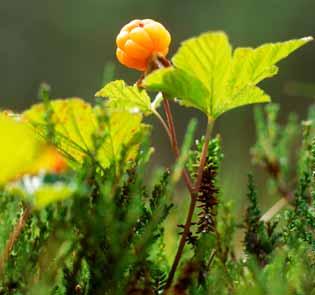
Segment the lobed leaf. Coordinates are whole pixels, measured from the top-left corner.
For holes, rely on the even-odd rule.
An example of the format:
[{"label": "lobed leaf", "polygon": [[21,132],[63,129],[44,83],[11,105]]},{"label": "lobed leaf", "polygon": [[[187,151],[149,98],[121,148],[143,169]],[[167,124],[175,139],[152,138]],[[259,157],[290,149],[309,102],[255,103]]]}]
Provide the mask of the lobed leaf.
[{"label": "lobed leaf", "polygon": [[[147,128],[142,122],[142,116],[139,114],[132,114],[126,111],[114,112],[109,113],[103,120],[105,122],[99,122],[99,112],[86,102],[78,98],[70,98],[62,100],[60,99],[50,102],[53,113],[51,119],[55,130],[56,144],[59,149],[71,159],[81,163],[84,157],[89,156],[95,157],[103,168],[108,167],[112,162],[119,161],[124,147],[131,147],[128,151],[127,159],[133,159],[136,155],[136,149],[129,145],[137,133],[143,131]],[[43,104],[37,104],[23,114],[25,118],[34,125],[39,134],[43,135],[45,128],[45,119],[44,121],[45,107]],[[99,148],[96,151],[95,143],[93,139],[96,134],[103,136],[103,140]]]},{"label": "lobed leaf", "polygon": [[132,113],[136,113],[140,112],[146,115],[152,114],[151,101],[149,96],[145,90],[141,89],[137,86],[128,86],[125,82],[121,80],[117,80],[109,83],[99,91],[94,96],[107,98],[107,105],[110,109],[118,111],[127,111]]},{"label": "lobed leaf", "polygon": [[312,37],[303,38],[284,42],[265,44],[255,49],[251,48],[236,48],[233,53],[227,35],[222,32],[209,32],[188,40],[184,42],[172,60],[174,67],[167,69],[163,69],[155,71],[144,80],[144,84],[147,89],[165,92],[173,98],[177,97],[184,105],[196,108],[204,112],[207,116],[215,119],[222,114],[227,111],[237,107],[249,104],[266,102],[270,102],[270,97],[256,86],[262,80],[276,75],[278,71],[277,63],[299,48],[312,40]]},{"label": "lobed leaf", "polygon": [[154,91],[161,91],[168,97],[181,97],[181,103],[186,106],[190,106],[195,107],[204,112],[207,112],[207,109],[203,103],[203,102],[209,95],[208,91],[201,82],[201,81],[182,70],[178,69],[171,67],[173,68],[166,68],[156,71],[154,75],[150,75],[145,79],[146,83],[150,85],[150,89]]},{"label": "lobed leaf", "polygon": [[[53,112],[51,118],[51,122],[54,126],[54,130],[56,137],[58,148],[67,154],[72,156],[76,160],[80,161],[83,157],[93,149],[92,135],[95,131],[98,125],[96,116],[91,105],[78,98],[70,98],[68,99],[58,99],[50,102],[51,108]],[[23,117],[32,124],[40,135],[45,136],[45,131],[46,123],[45,118],[46,108],[44,104],[40,103],[34,105],[23,113]]]}]

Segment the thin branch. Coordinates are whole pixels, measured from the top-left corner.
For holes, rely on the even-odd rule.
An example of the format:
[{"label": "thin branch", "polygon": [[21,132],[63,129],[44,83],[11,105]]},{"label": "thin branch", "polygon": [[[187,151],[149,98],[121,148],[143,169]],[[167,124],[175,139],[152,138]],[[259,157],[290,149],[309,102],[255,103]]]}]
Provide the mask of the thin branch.
[{"label": "thin branch", "polygon": [[268,222],[277,214],[286,206],[292,201],[293,197],[294,197],[292,193],[288,192],[287,193],[283,192],[282,195],[281,199],[280,199],[270,208],[261,216],[260,220],[264,222]]},{"label": "thin branch", "polygon": [[[180,152],[177,139],[176,131],[172,114],[169,102],[164,93],[163,96],[163,102],[162,102],[167,122],[167,129],[164,125],[165,121],[158,117],[158,118],[162,124],[167,133],[169,137],[172,149],[176,159],[178,159]],[[152,57],[148,71],[145,74],[145,76],[149,74],[154,70],[172,66],[169,60],[162,56],[157,55]],[[187,169],[184,168],[182,174],[186,185],[191,195],[193,192],[193,187],[191,179]],[[140,86],[141,88],[141,82],[139,82]]]},{"label": "thin branch", "polygon": [[188,213],[179,245],[169,274],[165,288],[166,292],[170,289],[178,266],[186,243],[187,237],[189,234],[193,216],[197,201],[198,194],[200,187],[207,156],[208,154],[208,148],[212,130],[213,126],[213,121],[209,119],[208,123],[201,155],[200,162],[196,179],[192,194],[191,195],[191,200]]},{"label": "thin branch", "polygon": [[0,262],[0,275],[2,275],[4,270],[5,265],[10,256],[11,253],[15,244],[23,230],[29,217],[31,213],[31,209],[30,207],[26,207],[23,212],[18,221],[15,225],[11,233],[3,251],[1,255]]},{"label": "thin branch", "polygon": [[197,199],[194,195],[191,199],[191,200],[188,213],[184,227],[184,228],[174,260],[170,271],[168,277],[167,282],[165,286],[165,291],[166,295],[167,293],[171,286],[178,266],[185,246],[187,237],[190,231],[190,228],[194,211],[196,206],[197,200]]},{"label": "thin branch", "polygon": [[[168,99],[164,97],[163,104],[164,109],[166,116],[167,122],[169,127],[170,135],[171,146],[175,155],[176,159],[178,159],[180,155],[180,153],[178,145],[176,131],[174,123],[173,118]],[[190,177],[186,168],[184,168],[182,174],[187,187],[191,195],[192,193],[193,195],[193,185]]]},{"label": "thin branch", "polygon": [[209,261],[208,261],[206,270],[209,272],[211,265],[215,257],[217,250],[215,249],[213,249],[211,253]]},{"label": "thin branch", "polygon": [[273,216],[274,216],[283,208],[288,204],[288,200],[286,198],[282,198],[276,202],[268,211],[261,216],[260,221],[267,222],[271,220]]},{"label": "thin branch", "polygon": [[162,125],[168,136],[170,141],[172,141],[172,137],[169,129],[166,123],[162,117],[159,113],[158,111],[154,110],[153,113],[158,119]]},{"label": "thin branch", "polygon": [[[206,132],[199,165],[196,180],[194,186],[188,173],[187,169],[184,168],[183,173],[183,177],[191,196],[191,199],[188,213],[177,251],[165,286],[164,293],[167,294],[171,286],[185,246],[187,237],[189,234],[193,216],[195,209],[197,201],[198,194],[202,180],[203,174],[204,169],[208,152],[208,148],[214,121],[209,118]],[[178,145],[176,131],[174,122],[169,102],[163,93],[164,98],[163,101],[163,106],[166,117],[167,123],[168,128],[166,129],[169,136],[172,148],[176,158],[178,158],[180,154],[179,146]],[[156,69],[168,67],[172,64],[168,61],[165,57],[155,56],[151,60],[149,69],[145,75]]]},{"label": "thin branch", "polygon": [[294,195],[289,189],[286,184],[282,181],[280,166],[278,163],[273,163],[265,159],[266,162],[265,165],[267,171],[275,181],[277,184],[277,190],[281,198],[270,208],[261,216],[260,220],[264,222],[268,222],[286,206],[294,199]]}]

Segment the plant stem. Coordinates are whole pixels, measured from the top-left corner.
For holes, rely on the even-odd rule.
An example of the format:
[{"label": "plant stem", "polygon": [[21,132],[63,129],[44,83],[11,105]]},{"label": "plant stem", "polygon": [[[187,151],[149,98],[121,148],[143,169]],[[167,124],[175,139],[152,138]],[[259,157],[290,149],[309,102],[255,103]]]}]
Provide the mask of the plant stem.
[{"label": "plant stem", "polygon": [[204,169],[208,152],[208,148],[212,130],[213,126],[213,120],[209,120],[208,123],[206,132],[203,146],[199,165],[196,179],[192,194],[191,195],[191,200],[188,213],[184,227],[184,231],[183,231],[177,251],[169,274],[165,288],[165,292],[167,293],[171,286],[178,266],[186,243],[187,237],[190,232],[190,228],[197,201],[199,191],[202,179]]},{"label": "plant stem", "polygon": [[203,146],[200,160],[200,164],[198,169],[197,176],[194,189],[196,193],[197,192],[198,192],[200,187],[203,175],[204,168],[206,163],[206,159],[208,154],[209,141],[210,141],[211,134],[214,122],[213,119],[209,119],[208,122]]},{"label": "plant stem", "polygon": [[[176,131],[170,106],[169,102],[167,98],[164,98],[163,103],[164,113],[165,111],[168,126],[169,128],[170,136],[171,146],[175,155],[175,156],[177,160],[180,154],[180,153],[178,145]],[[187,169],[183,168],[183,177],[190,194],[193,194],[193,187],[190,176],[189,175]]]},{"label": "plant stem", "polygon": [[11,233],[3,251],[0,260],[0,275],[2,275],[4,270],[5,265],[12,251],[15,244],[24,228],[29,217],[31,213],[31,208],[29,207],[25,207],[23,212],[18,221],[15,225]]},{"label": "plant stem", "polygon": [[197,198],[194,194],[191,199],[188,213],[184,227],[184,231],[183,231],[175,257],[170,271],[168,277],[167,282],[165,286],[165,292],[167,295],[167,292],[170,288],[172,284],[175,273],[180,261],[181,255],[182,257],[183,252],[186,242],[187,237],[189,233],[193,215],[197,201]]},{"label": "plant stem", "polygon": [[[166,131],[170,140],[171,146],[174,153],[176,159],[178,159],[180,152],[178,145],[176,132],[173,117],[171,111],[170,105],[168,100],[165,96],[165,94],[161,94],[163,95],[163,102],[162,102],[167,121],[167,126],[161,116],[156,112],[154,112]],[[154,70],[172,66],[171,65],[171,62],[163,56],[156,55],[151,58],[149,69],[144,75],[144,77],[149,74]],[[193,192],[193,187],[191,179],[187,169],[184,168],[182,174],[186,185],[191,195]],[[141,82],[138,83],[141,85]]]},{"label": "plant stem", "polygon": [[[164,293],[166,294],[172,285],[173,279],[180,261],[186,243],[187,237],[190,232],[190,228],[197,201],[199,189],[202,181],[203,173],[205,165],[208,152],[208,148],[212,130],[214,122],[212,118],[207,120],[208,122],[203,146],[199,165],[196,180],[194,186],[188,173],[187,169],[183,168],[183,177],[187,187],[190,193],[191,197],[189,209],[184,228],[174,260],[167,280]],[[180,152],[178,145],[176,131],[172,114],[169,102],[167,98],[163,95],[164,97],[163,102],[163,106],[166,117],[168,129],[167,127],[166,129],[160,117],[159,119],[166,130],[169,136],[172,148],[176,158],[179,158]],[[150,73],[152,70],[156,69],[170,66],[171,64],[168,60],[163,57],[156,56],[152,58],[150,70],[146,74]]]},{"label": "plant stem", "polygon": [[277,184],[277,190],[281,198],[270,208],[261,216],[260,220],[264,222],[268,222],[280,211],[288,204],[294,199],[294,195],[289,189],[286,184],[282,181],[281,173],[279,164],[269,164],[273,162],[267,162],[266,168],[267,166],[267,170],[271,175]]},{"label": "plant stem", "polygon": [[154,110],[153,113],[158,119],[162,125],[166,132],[169,138],[170,142],[172,142],[172,136],[168,127],[166,123],[162,117],[159,113],[158,111]]},{"label": "plant stem", "polygon": [[288,205],[293,198],[293,197],[292,193],[288,192],[287,193],[283,193],[281,199],[280,199],[270,208],[261,216],[260,220],[264,222],[268,222],[277,214],[287,205]]},{"label": "plant stem", "polygon": [[271,220],[273,216],[275,216],[282,208],[288,204],[288,200],[286,198],[282,198],[276,202],[268,211],[261,216],[260,221],[267,222]]}]

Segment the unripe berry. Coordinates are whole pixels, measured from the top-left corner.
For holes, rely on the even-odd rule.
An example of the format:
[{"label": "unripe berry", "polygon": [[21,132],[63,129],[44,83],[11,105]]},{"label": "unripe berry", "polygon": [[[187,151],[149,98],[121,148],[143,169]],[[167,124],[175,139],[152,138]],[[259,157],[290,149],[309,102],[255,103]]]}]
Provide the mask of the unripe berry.
[{"label": "unripe berry", "polygon": [[168,52],[171,39],[170,35],[163,25],[151,19],[146,19],[144,20],[133,20],[122,28],[116,39],[117,48],[116,55],[120,63],[130,68],[136,69],[140,71],[144,71],[147,69],[151,56],[158,55],[166,56]]}]

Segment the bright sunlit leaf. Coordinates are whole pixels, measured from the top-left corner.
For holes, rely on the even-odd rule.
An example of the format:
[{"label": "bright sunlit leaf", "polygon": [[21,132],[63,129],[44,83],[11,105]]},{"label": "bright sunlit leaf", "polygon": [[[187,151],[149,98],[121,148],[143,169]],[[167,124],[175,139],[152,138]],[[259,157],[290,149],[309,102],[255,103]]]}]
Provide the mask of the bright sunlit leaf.
[{"label": "bright sunlit leaf", "polygon": [[270,97],[256,86],[262,80],[276,75],[278,71],[277,63],[299,48],[314,39],[310,37],[298,39],[285,42],[265,44],[257,48],[237,48],[233,52],[227,36],[222,32],[210,32],[188,40],[184,42],[172,60],[174,66],[170,69],[163,69],[155,71],[144,80],[144,84],[147,89],[158,91],[162,91],[172,98],[177,97],[184,105],[196,108],[204,112],[207,116],[215,119],[228,110],[244,105],[266,102],[270,101]]},{"label": "bright sunlit leaf", "polygon": [[[132,114],[126,111],[122,112],[115,111],[108,113],[101,123],[99,122],[100,110],[95,109],[89,104],[83,100],[78,98],[71,98],[62,100],[60,99],[49,102],[53,112],[51,120],[54,126],[55,137],[56,137],[55,143],[62,152],[71,159],[81,163],[84,157],[88,156],[95,157],[103,168],[107,167],[112,163],[120,160],[122,151],[124,147],[128,148],[127,160],[136,157],[136,148],[130,144],[134,136],[145,129],[145,125],[142,124],[142,116],[139,114]],[[37,104],[24,113],[24,117],[33,124],[39,133],[43,134],[46,126],[45,117],[45,106],[42,104]],[[93,138],[97,134],[103,136],[103,141],[96,150],[95,144]]]},{"label": "bright sunlit leaf", "polygon": [[25,174],[36,174],[42,171],[60,172],[66,168],[66,166],[61,155],[51,146],[49,146],[40,141],[29,125],[17,118],[11,117],[4,113],[0,113],[0,140],[1,144],[0,149],[0,185],[2,185],[9,181],[20,177]]},{"label": "bright sunlit leaf", "polygon": [[138,86],[130,86],[126,85],[124,81],[118,80],[109,83],[94,95],[97,97],[102,97],[107,98],[106,105],[111,109],[119,111],[127,111],[132,113],[136,113],[140,112],[147,115],[152,113],[150,97],[148,95],[145,90],[141,90]]},{"label": "bright sunlit leaf", "polygon": [[[61,99],[55,100],[50,103],[53,112],[51,120],[54,125],[54,130],[56,137],[58,148],[76,160],[81,161],[85,154],[92,150],[93,145],[91,136],[97,127],[97,119],[91,105],[78,98],[71,98],[69,99]],[[46,110],[44,104],[40,103],[32,106],[29,110],[25,111],[23,115],[25,119],[31,122],[35,127],[37,132],[44,136],[46,125],[45,116]]]}]

